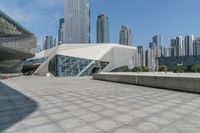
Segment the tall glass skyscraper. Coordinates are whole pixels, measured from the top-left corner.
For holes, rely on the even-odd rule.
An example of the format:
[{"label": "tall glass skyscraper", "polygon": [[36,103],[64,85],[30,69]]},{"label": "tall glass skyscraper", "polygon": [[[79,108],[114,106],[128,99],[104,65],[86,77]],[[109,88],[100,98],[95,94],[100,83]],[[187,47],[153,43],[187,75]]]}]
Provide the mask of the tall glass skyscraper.
[{"label": "tall glass skyscraper", "polygon": [[189,36],[185,36],[185,56],[193,56],[193,50],[194,36],[192,35],[187,35]]},{"label": "tall glass skyscraper", "polygon": [[90,43],[90,18],[89,1],[87,0],[65,0],[64,7],[65,5],[64,16],[65,21],[64,26],[64,43]]},{"label": "tall glass skyscraper", "polygon": [[132,37],[131,30],[126,26],[122,26],[120,33],[120,36],[119,43],[122,45],[132,46]]},{"label": "tall glass skyscraper", "polygon": [[110,41],[110,36],[109,17],[105,14],[100,14],[97,18],[97,43],[109,43]]},{"label": "tall glass skyscraper", "polygon": [[59,45],[63,43],[63,39],[64,35],[63,33],[64,25],[64,18],[62,18],[59,20],[59,24],[58,35],[58,43]]},{"label": "tall glass skyscraper", "polygon": [[155,35],[153,38],[154,49],[156,46],[156,48],[160,48],[161,46],[161,35]]},{"label": "tall glass skyscraper", "polygon": [[45,36],[43,40],[43,50],[46,50],[56,46],[56,38],[52,36]]},{"label": "tall glass skyscraper", "polygon": [[200,54],[200,36],[198,39],[197,37],[194,41],[194,56],[199,56]]}]

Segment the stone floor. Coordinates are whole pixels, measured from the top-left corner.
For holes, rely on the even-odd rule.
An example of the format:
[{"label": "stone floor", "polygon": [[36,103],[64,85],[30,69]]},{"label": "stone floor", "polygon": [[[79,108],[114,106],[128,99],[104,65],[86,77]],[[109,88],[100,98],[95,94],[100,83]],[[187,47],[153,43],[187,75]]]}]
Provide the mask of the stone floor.
[{"label": "stone floor", "polygon": [[89,78],[55,78],[33,77],[20,77],[1,81],[0,86],[0,132],[3,133],[200,133],[200,94],[195,94],[158,89],[122,84],[100,81],[96,81]]}]

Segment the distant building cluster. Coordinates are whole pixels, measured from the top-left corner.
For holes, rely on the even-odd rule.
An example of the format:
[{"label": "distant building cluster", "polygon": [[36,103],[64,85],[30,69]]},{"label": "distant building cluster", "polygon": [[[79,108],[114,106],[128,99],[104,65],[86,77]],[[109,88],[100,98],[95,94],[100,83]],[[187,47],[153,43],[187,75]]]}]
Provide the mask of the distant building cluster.
[{"label": "distant building cluster", "polygon": [[[66,44],[78,44],[91,43],[90,32],[91,31],[90,26],[90,13],[89,0],[65,0],[64,7],[64,17],[59,20],[58,33],[58,37],[56,44],[49,43],[51,39],[47,38],[47,35],[44,40],[43,50],[48,50],[46,49],[51,48],[57,45]],[[96,33],[96,43],[109,43],[111,42],[110,35],[110,24],[109,17],[107,14],[103,13],[97,16]],[[126,26],[122,26],[119,37],[119,44],[123,45],[132,46],[132,37],[131,30]]]},{"label": "distant building cluster", "polygon": [[52,36],[45,36],[43,40],[44,44],[43,42],[43,49],[46,50],[51,48],[55,46],[56,46],[56,38]]},{"label": "distant building cluster", "polygon": [[162,50],[161,39],[161,35],[157,35],[152,38],[152,42],[149,43],[149,48],[144,48],[142,45],[137,47],[137,51],[138,51],[134,57],[133,56],[133,61],[135,65],[135,67],[147,67],[151,70],[155,70],[156,66],[157,66],[158,62],[157,58],[162,56]]},{"label": "distant building cluster", "polygon": [[163,65],[171,67],[174,66],[191,66],[195,64],[200,64],[200,60],[199,62],[200,56],[200,36],[199,38],[195,38],[194,35],[188,35],[184,37],[183,36],[179,36],[172,38],[170,42],[171,42],[171,48],[164,48],[164,56],[163,56],[158,59],[159,61],[159,65]]},{"label": "distant building cluster", "polygon": [[151,70],[155,70],[156,66],[160,65],[171,66],[180,65],[187,66],[192,65],[196,63],[198,63],[198,61],[196,61],[197,56],[200,56],[200,38],[194,38],[194,36],[192,35],[188,35],[184,37],[182,36],[177,36],[171,39],[170,42],[170,46],[169,48],[165,47],[162,46],[162,42],[161,35],[157,35],[152,38],[152,42],[149,43],[149,48],[144,48],[143,46],[139,46],[137,47],[138,51],[133,60],[135,64],[136,67],[143,67],[141,66],[147,67]]},{"label": "distant building cluster", "polygon": [[[177,64],[181,64],[181,61],[183,65],[191,63],[185,63],[184,59],[189,57],[200,56],[200,38],[196,38],[192,35],[182,36],[176,36],[170,40],[170,47],[163,47],[162,42],[161,35],[154,35],[152,40],[149,44],[149,48],[144,48],[142,45],[137,47],[137,52],[133,59],[133,63],[135,67],[147,67],[153,71],[160,65],[164,65],[168,66],[170,61]],[[89,0],[65,0],[64,7],[64,17],[59,20],[58,33],[57,42],[56,37],[50,36],[44,36],[44,42],[43,49],[46,50],[53,47],[57,45],[66,44],[80,44],[91,43],[90,32],[91,31],[90,26],[90,14]],[[104,13],[97,15],[96,30],[96,43],[111,43],[110,32],[110,23],[109,16]],[[133,46],[133,41],[132,32],[130,28],[124,25],[123,24],[119,32],[119,45]]]}]

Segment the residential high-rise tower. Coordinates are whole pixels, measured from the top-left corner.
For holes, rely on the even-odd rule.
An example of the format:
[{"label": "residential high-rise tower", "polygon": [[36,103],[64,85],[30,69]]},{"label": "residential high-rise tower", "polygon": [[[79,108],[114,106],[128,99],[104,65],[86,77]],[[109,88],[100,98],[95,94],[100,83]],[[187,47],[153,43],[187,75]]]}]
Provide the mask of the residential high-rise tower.
[{"label": "residential high-rise tower", "polygon": [[194,51],[194,56],[199,56],[200,54],[200,36],[198,39],[197,37],[194,41],[194,49],[193,47]]},{"label": "residential high-rise tower", "polygon": [[175,38],[171,39],[171,47],[172,49],[171,50],[172,56],[177,56],[175,57],[180,56],[184,56],[185,54],[185,52],[183,51],[185,51],[183,43],[184,41],[183,42],[183,37],[181,36],[176,36],[178,37],[173,37]]},{"label": "residential high-rise tower", "polygon": [[110,41],[110,36],[109,17],[105,14],[100,14],[97,18],[97,43],[109,43]]},{"label": "residential high-rise tower", "polygon": [[185,43],[184,41],[185,47],[185,56],[193,56],[193,50],[194,36],[192,35],[187,35],[189,36],[185,36]]},{"label": "residential high-rise tower", "polygon": [[56,38],[52,36],[45,36],[43,42],[43,50],[46,50],[51,48],[55,46],[56,46]]},{"label": "residential high-rise tower", "polygon": [[130,29],[126,26],[122,26],[120,32],[120,36],[119,43],[122,45],[132,46],[132,34]]},{"label": "residential high-rise tower", "polygon": [[160,48],[161,46],[161,35],[155,35],[152,40],[153,40],[154,48],[157,47],[155,48]]}]

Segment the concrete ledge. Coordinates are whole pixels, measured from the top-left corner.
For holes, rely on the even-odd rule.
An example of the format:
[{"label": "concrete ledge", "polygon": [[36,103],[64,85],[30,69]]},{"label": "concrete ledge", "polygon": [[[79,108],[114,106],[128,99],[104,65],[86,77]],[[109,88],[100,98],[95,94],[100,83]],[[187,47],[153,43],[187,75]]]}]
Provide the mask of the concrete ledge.
[{"label": "concrete ledge", "polygon": [[186,76],[180,75],[182,76],[175,74],[170,74],[166,75],[158,74],[154,75],[146,74],[128,73],[100,73],[102,74],[97,74],[93,75],[93,79],[99,80],[103,80],[108,81],[122,83],[137,85],[153,87],[157,88],[161,88],[179,91],[183,91],[195,93],[200,93],[200,77],[196,76],[190,76],[184,75]]},{"label": "concrete ledge", "polygon": [[23,74],[21,73],[11,73],[9,74],[0,74],[0,79],[4,79],[8,78],[17,77],[23,76]]}]

